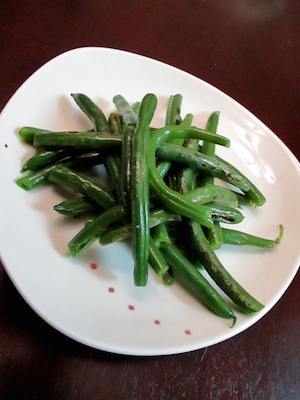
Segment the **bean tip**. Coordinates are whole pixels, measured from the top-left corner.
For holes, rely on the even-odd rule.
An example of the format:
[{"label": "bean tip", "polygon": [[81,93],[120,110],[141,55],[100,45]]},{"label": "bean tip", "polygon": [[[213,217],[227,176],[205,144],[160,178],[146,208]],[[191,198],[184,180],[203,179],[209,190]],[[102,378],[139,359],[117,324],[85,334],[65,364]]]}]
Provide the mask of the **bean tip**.
[{"label": "bean tip", "polygon": [[233,313],[233,320],[231,325],[230,328],[233,328],[235,326],[237,319],[237,318]]},{"label": "bean tip", "polygon": [[284,233],[284,227],[281,223],[279,226],[280,230],[279,236],[274,240],[276,241],[274,241],[276,245],[280,244],[281,241]]}]

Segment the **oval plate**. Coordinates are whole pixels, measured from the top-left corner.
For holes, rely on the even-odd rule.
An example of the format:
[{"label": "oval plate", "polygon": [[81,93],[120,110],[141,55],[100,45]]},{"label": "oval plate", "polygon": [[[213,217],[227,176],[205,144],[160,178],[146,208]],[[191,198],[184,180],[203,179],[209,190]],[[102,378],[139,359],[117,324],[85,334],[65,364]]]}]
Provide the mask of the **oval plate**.
[{"label": "oval plate", "polygon": [[[19,292],[38,315],[60,332],[79,342],[100,350],[129,355],[162,355],[180,353],[202,348],[221,342],[245,330],[265,315],[283,295],[297,271],[300,259],[299,247],[296,234],[299,230],[300,167],[297,160],[275,134],[247,110],[223,93],[205,82],[175,68],[154,60],[122,51],[103,48],[81,48],[64,53],[44,65],[21,86],[2,111],[0,121],[0,218],[1,222],[0,235],[1,258],[8,274]],[[229,271],[252,295],[266,305],[263,311],[253,316],[247,316],[237,312],[237,324],[230,329],[231,322],[215,316],[175,284],[167,288],[150,270],[149,283],[145,288],[138,288],[133,285],[132,258],[129,244],[119,243],[102,248],[96,243],[82,256],[75,260],[68,255],[67,244],[81,227],[83,222],[57,215],[52,207],[63,199],[63,193],[50,186],[41,187],[31,192],[22,191],[14,182],[20,175],[20,169],[23,163],[34,151],[19,139],[18,129],[25,125],[54,130],[87,130],[92,126],[69,95],[75,92],[85,93],[97,103],[107,115],[113,108],[112,97],[120,93],[130,102],[140,101],[147,92],[155,93],[158,98],[158,108],[153,121],[154,126],[163,125],[168,98],[172,94],[181,93],[183,97],[182,115],[189,112],[195,115],[195,125],[203,127],[210,113],[215,110],[220,110],[219,133],[229,137],[231,141],[230,149],[217,148],[218,154],[234,164],[262,190],[268,201],[262,208],[244,211],[245,219],[238,228],[264,237],[275,238],[279,232],[279,224],[284,224],[285,232],[281,245],[271,250],[225,247],[218,251],[218,255]]]}]

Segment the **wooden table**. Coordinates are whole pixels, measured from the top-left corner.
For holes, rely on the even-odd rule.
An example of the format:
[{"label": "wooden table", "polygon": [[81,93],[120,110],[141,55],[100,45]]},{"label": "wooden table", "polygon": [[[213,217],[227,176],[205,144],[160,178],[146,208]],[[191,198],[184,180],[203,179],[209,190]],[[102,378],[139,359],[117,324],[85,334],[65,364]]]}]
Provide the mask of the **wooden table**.
[{"label": "wooden table", "polygon": [[[300,9],[298,0],[247,1],[243,0],[217,1],[160,1],[144,2],[132,0],[126,4],[118,0],[104,1],[31,1],[3,0],[0,5],[0,110],[15,91],[37,68],[53,57],[67,50],[82,46],[97,46],[117,48],[141,54],[173,65],[207,81],[231,96],[251,111],[277,134],[299,160],[300,156],[299,126],[300,122]],[[246,331],[233,338],[214,346],[185,354],[145,358],[119,356],[96,351],[72,341],[51,328],[36,315],[18,294],[1,265],[0,272],[0,399],[112,399],[234,399],[295,400],[300,398],[300,320],[299,316],[300,296],[299,272],[280,301],[263,319]],[[300,233],[295,232],[295,241]]]}]

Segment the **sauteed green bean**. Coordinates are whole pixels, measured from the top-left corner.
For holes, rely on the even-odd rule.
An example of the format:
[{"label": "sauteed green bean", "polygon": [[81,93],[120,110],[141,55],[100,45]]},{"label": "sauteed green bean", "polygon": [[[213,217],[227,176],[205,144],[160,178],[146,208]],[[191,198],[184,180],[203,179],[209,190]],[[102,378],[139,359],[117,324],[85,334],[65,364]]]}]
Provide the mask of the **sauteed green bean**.
[{"label": "sauteed green bean", "polygon": [[[219,316],[236,320],[234,312],[222,296],[223,291],[244,313],[259,312],[264,306],[247,292],[230,274],[214,252],[223,245],[246,245],[271,248],[279,244],[284,233],[281,225],[278,237],[272,240],[228,228],[232,224],[238,224],[244,217],[240,207],[260,207],[267,201],[260,190],[236,167],[218,156],[218,146],[230,147],[230,139],[217,133],[220,112],[212,112],[204,129],[192,125],[193,114],[181,115],[182,96],[178,94],[169,96],[163,126],[152,127],[157,105],[157,97],[153,94],[148,94],[131,105],[122,95],[118,94],[112,99],[116,109],[107,116],[85,93],[72,94],[73,99],[91,123],[91,128],[82,132],[53,132],[46,129],[26,126],[19,131],[20,137],[36,147],[36,154],[24,163],[21,169],[22,176],[15,181],[22,189],[29,190],[48,182],[68,187],[74,196],[54,205],[54,210],[68,218],[75,215],[82,218],[82,228],[68,245],[72,257],[77,257],[97,240],[100,246],[131,238],[133,257],[133,283],[138,286],[146,286],[148,277],[148,263],[165,284],[171,284],[175,281],[188,287],[197,299]],[[106,169],[108,182],[104,183],[90,173],[92,167],[100,165]],[[204,268],[216,283],[217,288],[213,287],[203,275]],[[215,179],[223,181],[220,186]]]}]

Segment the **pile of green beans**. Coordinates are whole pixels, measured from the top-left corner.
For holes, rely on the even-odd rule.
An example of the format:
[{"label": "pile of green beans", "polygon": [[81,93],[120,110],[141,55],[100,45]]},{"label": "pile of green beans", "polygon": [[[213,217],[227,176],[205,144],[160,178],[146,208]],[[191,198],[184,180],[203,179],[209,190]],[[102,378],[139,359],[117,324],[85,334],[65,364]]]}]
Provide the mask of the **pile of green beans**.
[{"label": "pile of green beans", "polygon": [[[236,305],[240,311],[250,314],[260,311],[264,306],[250,295],[229,273],[216,255],[216,251],[224,244],[257,246],[264,248],[271,248],[279,244],[283,233],[282,225],[278,236],[274,241],[225,227],[243,221],[242,207],[260,207],[267,201],[256,186],[234,166],[216,155],[217,145],[230,147],[230,140],[218,134],[219,112],[212,112],[204,130],[192,125],[193,114],[181,115],[182,96],[178,94],[169,96],[164,125],[155,129],[151,124],[157,105],[157,98],[153,93],[146,94],[142,100],[132,105],[122,96],[118,94],[113,99],[116,110],[106,117],[102,110],[84,93],[71,94],[75,102],[91,122],[91,128],[84,132],[55,132],[34,127],[23,127],[19,132],[22,139],[30,143],[37,149],[35,155],[25,162],[21,169],[22,175],[16,182],[22,189],[29,190],[48,182],[67,187],[74,193],[74,197],[54,205],[54,210],[66,216],[84,216],[82,228],[68,244],[71,255],[77,257],[97,240],[101,246],[130,238],[132,242],[134,285],[141,286],[147,285],[149,264],[165,285],[179,282],[207,307],[219,316],[237,321],[233,309]],[[90,174],[90,169],[98,165],[103,165],[107,171],[108,185],[104,184]],[[203,276],[204,269],[216,284],[217,289]],[[231,299],[232,304],[224,299],[223,292]],[[216,179],[224,181],[223,185],[218,185]]]}]

